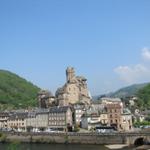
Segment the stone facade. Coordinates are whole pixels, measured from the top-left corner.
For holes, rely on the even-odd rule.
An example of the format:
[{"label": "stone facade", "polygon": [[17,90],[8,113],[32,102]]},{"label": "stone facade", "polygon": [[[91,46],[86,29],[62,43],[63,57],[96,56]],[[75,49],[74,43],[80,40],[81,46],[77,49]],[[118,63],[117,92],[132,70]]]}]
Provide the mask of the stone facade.
[{"label": "stone facade", "polygon": [[21,132],[26,131],[26,121],[28,114],[26,113],[15,113],[11,114],[7,121],[7,125],[9,129],[13,129],[13,130]]},{"label": "stone facade", "polygon": [[58,105],[62,106],[66,106],[70,104],[80,103],[89,104],[90,104],[91,100],[91,98],[88,90],[86,81],[87,81],[84,77],[80,76],[75,76],[75,73],[74,68],[70,67],[68,67],[66,71],[66,81],[65,85],[61,88],[58,88],[57,92],[56,90],[56,97],[58,104]]},{"label": "stone facade", "polygon": [[107,104],[106,107],[107,112],[108,116],[108,122],[109,126],[113,126],[116,127],[117,130],[121,130],[121,115],[123,112],[123,111],[122,107],[118,104]]},{"label": "stone facade", "polygon": [[9,117],[9,113],[5,112],[0,112],[0,129],[7,128],[7,121]]},{"label": "stone facade", "polygon": [[45,90],[41,90],[38,94],[38,99],[39,107],[42,108],[48,108],[55,105],[55,98],[50,91]]},{"label": "stone facade", "polygon": [[125,113],[121,115],[121,130],[124,131],[131,131],[133,129],[132,126],[132,115],[130,114],[125,114]]},{"label": "stone facade", "polygon": [[74,113],[73,117],[74,119],[74,123],[75,125],[80,127],[81,125],[81,118],[84,113],[85,113],[86,109],[86,108],[84,104],[75,104],[73,107]]},{"label": "stone facade", "polygon": [[81,124],[82,128],[90,130],[95,128],[96,127],[101,125],[100,115],[98,114],[93,114],[87,115],[89,114],[84,114],[82,117]]},{"label": "stone facade", "polygon": [[67,130],[68,127],[72,127],[73,124],[72,119],[72,112],[70,108],[71,107],[65,106],[61,107],[57,106],[59,107],[54,107],[50,108],[49,113],[48,123],[48,127],[52,129],[65,130]]},{"label": "stone facade", "polygon": [[32,131],[34,132],[39,131],[43,131],[47,129],[48,125],[48,114],[49,110],[47,109],[41,109],[39,110],[28,112],[28,118],[26,119],[26,123],[28,131]]}]

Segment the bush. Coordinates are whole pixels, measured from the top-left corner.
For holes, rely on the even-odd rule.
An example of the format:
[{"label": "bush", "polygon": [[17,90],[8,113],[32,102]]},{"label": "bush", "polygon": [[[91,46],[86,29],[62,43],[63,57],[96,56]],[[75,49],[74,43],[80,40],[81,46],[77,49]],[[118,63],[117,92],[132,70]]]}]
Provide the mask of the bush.
[{"label": "bush", "polygon": [[79,132],[80,130],[79,126],[76,125],[74,128],[74,132]]}]

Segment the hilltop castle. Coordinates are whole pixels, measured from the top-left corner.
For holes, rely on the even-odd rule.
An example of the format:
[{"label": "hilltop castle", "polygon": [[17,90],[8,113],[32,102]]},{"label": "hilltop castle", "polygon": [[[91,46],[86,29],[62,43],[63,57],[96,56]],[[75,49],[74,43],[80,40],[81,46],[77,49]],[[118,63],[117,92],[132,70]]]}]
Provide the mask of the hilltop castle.
[{"label": "hilltop castle", "polygon": [[70,67],[69,66],[66,70],[66,82],[64,86],[60,88],[58,88],[55,95],[58,103],[61,106],[65,106],[71,104],[79,103],[90,104],[91,100],[91,99],[87,86],[87,82],[86,84],[87,79],[81,76],[77,76],[76,77],[74,68]]},{"label": "hilltop castle", "polygon": [[91,97],[88,90],[86,80],[87,82],[87,79],[81,76],[77,76],[76,77],[74,68],[70,67],[69,66],[66,70],[66,82],[63,87],[57,89],[56,94],[55,92],[55,97],[51,94],[53,93],[43,90],[38,93],[38,97],[39,107],[44,108],[48,108],[55,105],[62,106],[67,106],[71,104],[81,103],[87,105],[89,105],[91,101]]}]

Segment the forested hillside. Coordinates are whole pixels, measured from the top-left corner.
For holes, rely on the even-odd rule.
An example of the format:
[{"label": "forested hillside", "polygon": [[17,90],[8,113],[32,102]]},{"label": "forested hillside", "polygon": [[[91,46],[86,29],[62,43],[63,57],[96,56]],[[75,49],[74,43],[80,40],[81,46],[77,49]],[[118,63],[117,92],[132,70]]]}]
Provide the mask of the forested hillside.
[{"label": "forested hillside", "polygon": [[0,109],[19,108],[25,108],[29,106],[36,106],[37,104],[37,99],[36,101],[37,93],[41,89],[31,83],[15,74],[8,71],[2,70],[0,70]]},{"label": "forested hillside", "polygon": [[150,110],[150,84],[147,85],[138,91],[137,94],[138,99],[137,103],[139,107],[144,108],[149,108]]}]

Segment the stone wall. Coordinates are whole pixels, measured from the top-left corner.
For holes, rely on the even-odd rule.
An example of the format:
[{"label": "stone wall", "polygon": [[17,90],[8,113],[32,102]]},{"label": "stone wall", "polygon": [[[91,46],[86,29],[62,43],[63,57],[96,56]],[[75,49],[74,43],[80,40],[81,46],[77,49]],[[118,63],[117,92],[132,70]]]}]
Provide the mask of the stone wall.
[{"label": "stone wall", "polygon": [[120,138],[120,136],[112,135],[107,135],[89,134],[77,134],[73,133],[69,134],[23,134],[17,133],[19,134],[7,134],[6,139],[7,142],[16,141],[16,140],[21,142],[25,142],[42,143],[57,143],[80,144],[123,144],[124,142],[123,138]]},{"label": "stone wall", "polygon": [[18,133],[12,134],[8,133],[10,134],[6,134],[6,138],[5,140],[6,142],[10,142],[15,140],[22,142],[41,143],[52,143],[71,144],[103,144],[101,145],[108,144],[123,144],[134,145],[134,143],[137,139],[142,137],[147,140],[150,141],[150,133],[144,135],[136,134],[116,134],[105,134],[87,133],[52,133],[48,134],[40,133],[35,134],[27,133]]}]

